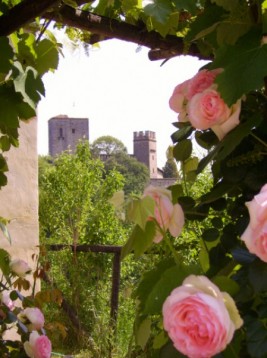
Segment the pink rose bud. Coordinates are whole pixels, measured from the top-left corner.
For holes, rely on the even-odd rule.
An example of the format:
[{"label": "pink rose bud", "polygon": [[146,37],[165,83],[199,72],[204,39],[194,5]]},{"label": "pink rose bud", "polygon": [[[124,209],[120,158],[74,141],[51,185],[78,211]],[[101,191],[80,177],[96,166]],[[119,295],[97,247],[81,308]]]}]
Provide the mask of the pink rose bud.
[{"label": "pink rose bud", "polygon": [[24,344],[24,348],[26,353],[28,357],[33,358],[50,358],[51,356],[52,346],[50,341],[47,336],[43,335],[39,335],[36,331],[34,331],[30,334],[28,342],[27,340]]},{"label": "pink rose bud", "polygon": [[164,327],[173,343],[175,348],[183,354],[190,358],[209,358],[223,351],[232,339],[236,329],[240,328],[243,323],[233,300],[228,294],[219,290],[209,279],[204,276],[199,276],[191,275],[186,278],[181,286],[173,290],[164,303],[163,308],[163,321]]},{"label": "pink rose bud", "polygon": [[149,220],[155,220],[159,226],[156,230],[156,235],[154,239],[154,243],[159,243],[163,237],[163,232],[169,231],[173,237],[177,237],[181,233],[184,223],[184,214],[182,209],[180,205],[178,204],[173,205],[170,191],[166,189],[157,187],[150,186],[145,189],[144,193],[144,197],[149,196],[154,200],[155,204],[154,216],[149,218]]},{"label": "pink rose bud", "polygon": [[13,310],[15,306],[14,301],[11,300],[10,295],[11,292],[7,290],[6,290],[1,293],[1,302],[7,307],[8,307],[9,310]]},{"label": "pink rose bud", "polygon": [[31,308],[27,307],[29,308],[24,309],[18,316],[21,321],[28,327],[29,331],[38,330],[40,330],[44,325],[44,316],[40,309],[38,308]]},{"label": "pink rose bud", "polygon": [[245,243],[249,251],[250,252],[258,256],[262,261],[267,262],[267,183],[260,190],[259,194],[255,195],[252,201],[245,203],[248,208],[250,217],[250,221],[245,231],[242,235],[241,238]]},{"label": "pink rose bud", "polygon": [[24,260],[19,259],[15,259],[10,262],[10,268],[13,273],[20,277],[25,277],[26,274],[30,272],[31,272],[31,268],[29,266]]}]

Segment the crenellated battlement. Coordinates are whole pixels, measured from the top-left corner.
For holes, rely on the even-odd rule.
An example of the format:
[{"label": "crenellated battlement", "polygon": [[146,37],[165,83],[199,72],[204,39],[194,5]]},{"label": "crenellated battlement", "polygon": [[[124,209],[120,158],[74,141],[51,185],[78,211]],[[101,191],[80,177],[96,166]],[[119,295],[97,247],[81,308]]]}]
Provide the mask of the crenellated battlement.
[{"label": "crenellated battlement", "polygon": [[156,140],[156,133],[152,131],[137,131],[139,132],[134,132],[134,140]]}]

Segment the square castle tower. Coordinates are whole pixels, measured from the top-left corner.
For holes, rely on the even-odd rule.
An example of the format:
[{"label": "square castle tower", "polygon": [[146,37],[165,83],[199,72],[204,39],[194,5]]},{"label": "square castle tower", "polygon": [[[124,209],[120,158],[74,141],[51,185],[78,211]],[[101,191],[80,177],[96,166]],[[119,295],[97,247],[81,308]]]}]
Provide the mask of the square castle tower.
[{"label": "square castle tower", "polygon": [[89,122],[88,118],[71,118],[66,115],[59,115],[48,120],[48,124],[49,136],[49,154],[53,157],[69,149],[74,152],[79,140],[89,140]]}]

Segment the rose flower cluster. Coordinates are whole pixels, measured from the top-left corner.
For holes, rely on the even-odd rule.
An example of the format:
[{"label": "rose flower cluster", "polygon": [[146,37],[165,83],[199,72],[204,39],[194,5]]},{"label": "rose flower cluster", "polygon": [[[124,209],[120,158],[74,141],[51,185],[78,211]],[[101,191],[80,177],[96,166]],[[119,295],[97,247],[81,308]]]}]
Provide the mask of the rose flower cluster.
[{"label": "rose flower cluster", "polygon": [[[234,335],[235,330],[239,329],[243,323],[234,301],[228,293],[222,291],[205,276],[201,276],[189,275],[180,286],[174,289],[164,302],[162,311],[163,315],[163,325],[173,343],[175,348],[189,358],[209,358],[223,351],[231,341]],[[169,232],[173,237],[177,237],[181,232],[184,225],[184,213],[182,208],[178,203],[173,204],[171,191],[164,188],[150,186],[144,190],[143,197],[150,196],[154,202],[154,214],[148,217],[147,220],[153,220],[156,224],[156,230],[153,242],[158,243],[164,240],[166,233]]]},{"label": "rose flower cluster", "polygon": [[[0,294],[0,305],[7,307],[4,309],[0,309],[0,317],[2,321],[7,317],[6,310],[7,309],[17,315],[17,319],[16,323],[24,326],[28,340],[24,341],[23,346],[27,356],[31,358],[50,358],[52,347],[51,342],[45,334],[44,329],[45,318],[41,310],[36,307],[27,307],[23,309],[20,307],[16,307],[15,302],[11,297],[12,287],[6,288],[3,285]],[[25,279],[26,275],[30,273],[31,269],[27,262],[21,259],[12,259],[9,263],[11,277]],[[22,295],[20,295],[21,300]]]},{"label": "rose flower cluster", "polygon": [[190,122],[193,127],[201,130],[212,129],[219,139],[220,140],[231,130],[239,124],[239,118],[241,107],[241,101],[240,99],[230,107],[224,102],[217,90],[217,86],[214,81],[217,75],[221,73],[223,69],[207,70],[205,69],[200,71],[192,78],[176,86],[170,99],[169,104],[172,110],[178,113],[178,120],[181,122]]}]

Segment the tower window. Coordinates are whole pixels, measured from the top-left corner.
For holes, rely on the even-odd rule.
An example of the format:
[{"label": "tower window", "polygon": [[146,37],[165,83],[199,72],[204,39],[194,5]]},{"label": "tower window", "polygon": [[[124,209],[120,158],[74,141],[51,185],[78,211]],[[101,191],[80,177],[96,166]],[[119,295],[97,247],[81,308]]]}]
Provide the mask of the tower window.
[{"label": "tower window", "polygon": [[75,129],[73,127],[72,129],[72,133],[75,133]]},{"label": "tower window", "polygon": [[59,128],[59,135],[58,139],[63,139],[64,140],[63,132],[63,128]]}]

